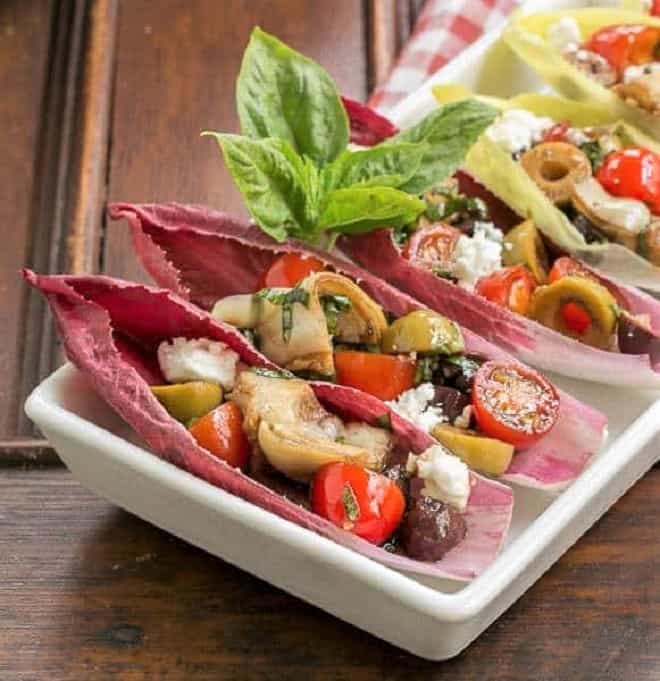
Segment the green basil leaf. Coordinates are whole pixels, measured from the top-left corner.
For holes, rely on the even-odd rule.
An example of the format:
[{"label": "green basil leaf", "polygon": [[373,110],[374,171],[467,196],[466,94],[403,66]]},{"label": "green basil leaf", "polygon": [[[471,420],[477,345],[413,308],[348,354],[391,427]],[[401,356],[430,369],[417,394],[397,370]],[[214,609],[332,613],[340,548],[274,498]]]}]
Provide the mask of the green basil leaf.
[{"label": "green basil leaf", "polygon": [[322,170],[322,184],[326,192],[358,185],[367,187],[372,186],[392,187],[396,188],[408,182],[418,170],[426,149],[426,144],[403,144],[381,145],[367,149],[353,152],[345,151],[331,164]]},{"label": "green basil leaf", "polygon": [[258,28],[254,28],[243,58],[236,91],[238,111],[242,132],[254,138],[279,138],[287,141],[301,155],[306,155],[321,165],[334,160],[346,147],[349,140],[348,119],[335,84],[329,74],[316,63],[293,50],[277,39]]},{"label": "green basil leaf", "polygon": [[364,233],[380,227],[396,226],[414,221],[427,205],[420,199],[393,188],[385,187],[352,187],[333,191],[328,196],[319,219],[321,229],[350,234]]},{"label": "green basil leaf", "polygon": [[253,218],[264,231],[278,241],[285,241],[288,236],[304,237],[310,230],[309,214],[313,212],[308,205],[307,188],[310,182],[309,173],[303,160],[294,152],[286,141],[275,139],[254,140],[238,135],[207,132],[202,134],[214,136],[222,149],[227,167],[244,198],[248,209]]},{"label": "green basil leaf", "polygon": [[426,151],[416,172],[400,189],[412,194],[420,194],[453,174],[463,161],[469,150],[499,113],[494,107],[474,99],[469,99],[448,104],[428,115],[416,125],[401,132],[383,143],[383,147],[403,142],[412,143],[426,142]]}]

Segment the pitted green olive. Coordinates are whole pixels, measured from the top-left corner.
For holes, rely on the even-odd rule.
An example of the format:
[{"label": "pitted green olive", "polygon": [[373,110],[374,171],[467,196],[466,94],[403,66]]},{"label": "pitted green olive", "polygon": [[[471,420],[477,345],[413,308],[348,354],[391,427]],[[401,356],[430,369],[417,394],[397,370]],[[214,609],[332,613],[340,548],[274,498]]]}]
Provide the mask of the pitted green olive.
[{"label": "pitted green olive", "polygon": [[438,313],[428,310],[417,310],[396,320],[385,332],[382,339],[382,350],[387,353],[406,353],[415,352],[427,354],[457,354],[464,351],[464,341],[459,327],[453,322]]},{"label": "pitted green olive", "polygon": [[223,390],[218,384],[202,381],[190,382],[170,385],[152,386],[151,389],[154,395],[170,414],[171,416],[185,424],[210,412],[222,403],[223,397]]},{"label": "pitted green olive", "polygon": [[528,267],[539,284],[545,283],[548,271],[548,259],[545,247],[539,231],[532,220],[526,220],[509,231],[504,238],[504,247],[502,255],[503,264],[508,266],[517,265],[524,265]]}]

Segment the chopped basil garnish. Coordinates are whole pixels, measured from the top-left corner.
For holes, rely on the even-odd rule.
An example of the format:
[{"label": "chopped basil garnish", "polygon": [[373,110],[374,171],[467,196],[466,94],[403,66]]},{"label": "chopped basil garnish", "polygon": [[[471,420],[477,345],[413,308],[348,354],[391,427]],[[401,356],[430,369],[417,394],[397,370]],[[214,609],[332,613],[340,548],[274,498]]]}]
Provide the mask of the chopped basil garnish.
[{"label": "chopped basil garnish", "polygon": [[598,169],[606,155],[598,141],[590,141],[579,146],[580,150],[586,155],[590,162],[594,171]]},{"label": "chopped basil garnish", "polygon": [[423,383],[432,382],[433,375],[438,366],[438,359],[435,357],[422,357],[417,360],[414,379],[416,387],[417,386]]},{"label": "chopped basil garnish", "polygon": [[392,237],[395,243],[399,248],[403,248],[408,240],[415,231],[415,225],[408,224],[406,225],[397,226],[392,229]]},{"label": "chopped basil garnish", "polygon": [[464,355],[452,355],[445,358],[448,362],[457,366],[461,369],[466,378],[471,379],[484,361],[477,358]]},{"label": "chopped basil garnish", "polygon": [[462,214],[482,220],[488,219],[489,215],[487,206],[481,198],[477,197],[470,197],[458,194],[449,189],[440,188],[433,191],[430,196],[439,195],[444,198],[439,201],[434,201],[427,197],[427,207],[425,211],[425,216],[430,220],[434,222],[441,221],[458,214]]},{"label": "chopped basil garnish", "polygon": [[392,426],[391,421],[391,416],[389,411],[384,414],[380,416],[375,420],[376,426],[387,430],[391,430]]},{"label": "chopped basil garnish", "polygon": [[255,299],[266,300],[272,304],[282,306],[282,335],[284,342],[288,342],[290,338],[293,324],[293,304],[298,303],[303,304],[306,308],[309,304],[309,292],[298,286],[285,291],[280,291],[268,288],[261,290],[254,294]]},{"label": "chopped basil garnish", "polygon": [[451,280],[456,280],[455,275],[450,271],[440,266],[435,266],[431,269],[434,275],[440,278]]},{"label": "chopped basil garnish", "polygon": [[342,492],[341,499],[344,509],[346,517],[352,523],[356,522],[360,516],[360,510],[356,495],[350,483],[345,483]]},{"label": "chopped basil garnish", "polygon": [[311,370],[296,371],[296,376],[305,380],[314,381],[335,382],[336,378],[335,374],[325,374]]},{"label": "chopped basil garnish", "polygon": [[320,300],[326,319],[326,321],[329,335],[334,335],[337,330],[337,323],[339,315],[350,310],[352,306],[350,299],[346,296],[342,295],[322,295]]},{"label": "chopped basil garnish", "polygon": [[281,369],[272,369],[261,367],[253,369],[253,372],[258,375],[270,378],[274,378],[289,379],[295,378],[294,374],[287,370]]}]

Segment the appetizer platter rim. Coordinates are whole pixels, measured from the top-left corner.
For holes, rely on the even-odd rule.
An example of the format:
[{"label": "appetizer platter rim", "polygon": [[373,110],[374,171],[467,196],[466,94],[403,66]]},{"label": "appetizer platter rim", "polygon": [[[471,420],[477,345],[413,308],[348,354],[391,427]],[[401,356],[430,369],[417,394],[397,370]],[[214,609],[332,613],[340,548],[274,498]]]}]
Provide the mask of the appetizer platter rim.
[{"label": "appetizer platter rim", "polygon": [[[319,558],[377,590],[383,591],[401,604],[433,618],[447,622],[464,622],[476,616],[503,594],[518,578],[523,578],[527,567],[535,561],[543,558],[543,554],[597,494],[604,492],[633,461],[635,457],[660,431],[660,395],[610,443],[572,485],[555,497],[551,504],[508,545],[485,572],[455,593],[444,593],[427,582],[418,581],[415,577],[382,565],[354,551],[233,495],[157,457],[144,448],[68,409],[58,399],[58,390],[81,373],[70,363],[66,363],[41,382],[32,392],[25,404],[26,414],[48,433],[55,432],[62,437],[76,442],[120,465],[133,469],[239,522],[253,527],[287,543],[294,550]],[[659,451],[647,462],[640,476],[660,459]],[[68,467],[68,452],[58,452]],[[190,534],[183,539],[199,544]],[[598,517],[610,506],[607,502]]]}]

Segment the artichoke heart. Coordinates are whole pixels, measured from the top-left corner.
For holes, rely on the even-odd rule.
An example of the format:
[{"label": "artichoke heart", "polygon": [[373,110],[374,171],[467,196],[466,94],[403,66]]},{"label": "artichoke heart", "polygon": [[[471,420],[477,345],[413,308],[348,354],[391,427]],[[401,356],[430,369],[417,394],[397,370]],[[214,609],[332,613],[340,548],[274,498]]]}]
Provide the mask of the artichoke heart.
[{"label": "artichoke heart", "polygon": [[651,222],[651,213],[645,204],[635,199],[621,198],[615,197],[606,192],[599,182],[593,178],[575,184],[573,191],[573,204],[576,209],[601,229],[611,239],[635,251],[638,247],[639,236]]},{"label": "artichoke heart", "polygon": [[[241,328],[256,330],[261,350],[272,361],[293,372],[306,372],[324,376],[334,376],[334,367],[332,337],[342,342],[378,344],[387,324],[382,308],[348,278],[332,272],[319,272],[306,277],[293,289],[270,289],[254,294],[230,296],[217,302],[211,312],[214,318]],[[346,304],[336,310],[330,334],[325,304],[329,297],[341,297]]]},{"label": "artichoke heart", "polygon": [[[544,325],[568,336],[578,339],[588,345],[602,349],[608,349],[611,345],[617,321],[617,307],[615,299],[605,287],[594,281],[580,276],[565,276],[550,285],[537,288],[533,294],[530,306],[529,316]],[[580,334],[567,324],[564,313],[564,306],[569,303],[576,303],[588,316],[589,322]]]},{"label": "artichoke heart", "polygon": [[320,403],[310,385],[300,379],[285,379],[262,376],[245,370],[239,376],[231,398],[241,410],[245,430],[250,441],[257,445],[272,467],[293,480],[308,482],[320,467],[331,462],[350,462],[378,472],[383,469],[393,445],[393,437],[388,431],[361,423],[344,424],[342,420],[328,412]]}]

